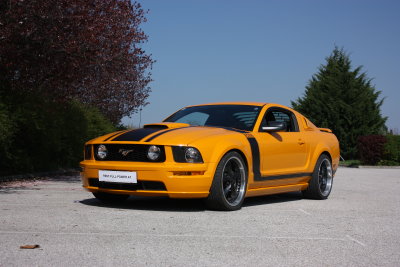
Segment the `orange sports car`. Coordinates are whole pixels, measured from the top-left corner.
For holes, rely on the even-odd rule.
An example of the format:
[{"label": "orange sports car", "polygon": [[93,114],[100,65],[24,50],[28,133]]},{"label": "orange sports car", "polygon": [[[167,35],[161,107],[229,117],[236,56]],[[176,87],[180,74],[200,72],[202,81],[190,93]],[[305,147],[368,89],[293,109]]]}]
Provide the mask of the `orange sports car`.
[{"label": "orange sports car", "polygon": [[206,204],[209,208],[219,210],[236,210],[241,208],[243,201],[247,197],[297,191],[301,191],[307,198],[326,199],[331,192],[334,174],[337,169],[340,155],[338,139],[329,129],[318,128],[301,114],[290,108],[278,104],[262,103],[237,102],[208,104],[185,107],[170,116],[160,123],[146,124],[143,128],[116,132],[94,139],[86,143],[84,149],[84,159],[81,163],[83,187],[93,193],[95,197],[104,202],[124,201],[130,195],[153,196],[167,196],[173,198],[204,198]]}]

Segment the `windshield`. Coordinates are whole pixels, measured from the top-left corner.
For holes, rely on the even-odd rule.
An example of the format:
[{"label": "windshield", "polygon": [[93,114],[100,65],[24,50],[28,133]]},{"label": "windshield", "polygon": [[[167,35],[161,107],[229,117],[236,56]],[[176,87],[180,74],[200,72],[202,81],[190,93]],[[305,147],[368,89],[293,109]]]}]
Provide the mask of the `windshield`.
[{"label": "windshield", "polygon": [[198,106],[183,108],[163,121],[168,122],[186,123],[195,126],[205,126],[228,127],[234,128],[247,131],[251,131],[253,128],[259,113],[262,107],[249,105],[206,105],[202,106]]}]

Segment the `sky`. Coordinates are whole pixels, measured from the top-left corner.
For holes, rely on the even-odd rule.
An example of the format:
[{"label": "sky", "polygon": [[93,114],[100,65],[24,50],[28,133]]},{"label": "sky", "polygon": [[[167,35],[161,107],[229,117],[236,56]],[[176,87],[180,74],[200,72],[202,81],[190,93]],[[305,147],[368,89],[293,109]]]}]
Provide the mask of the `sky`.
[{"label": "sky", "polygon": [[142,46],[156,61],[151,71],[153,80],[150,85],[152,91],[148,99],[149,104],[143,108],[141,112],[122,120],[125,125],[136,127],[143,124],[159,122],[184,106],[213,102],[246,101],[277,103],[290,106],[290,101],[302,96],[308,81],[330,54],[335,46],[342,47],[349,54],[354,67],[362,66],[368,77],[373,79],[372,83],[385,99],[382,108],[382,115],[388,117],[387,127],[400,131],[400,1],[378,0],[374,1],[364,0],[331,1],[319,0],[246,0],[139,0],[145,10],[149,8],[148,21],[141,26],[150,39]]}]

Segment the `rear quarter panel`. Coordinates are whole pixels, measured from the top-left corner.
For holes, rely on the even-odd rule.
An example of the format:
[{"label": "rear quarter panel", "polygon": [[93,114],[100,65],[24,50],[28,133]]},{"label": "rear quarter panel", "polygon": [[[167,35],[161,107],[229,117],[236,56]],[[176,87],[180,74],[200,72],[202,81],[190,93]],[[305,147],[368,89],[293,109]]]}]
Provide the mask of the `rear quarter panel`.
[{"label": "rear quarter panel", "polygon": [[321,131],[313,124],[302,115],[295,111],[299,124],[300,130],[304,132],[305,139],[309,147],[308,149],[309,153],[308,164],[308,171],[311,172],[313,171],[317,161],[321,154],[326,153],[331,157],[332,162],[332,166],[335,172],[338,167],[339,162],[340,158],[340,149],[338,140],[336,136],[332,133],[325,132]]},{"label": "rear quarter panel", "polygon": [[328,153],[331,158],[332,162],[332,166],[335,171],[338,166],[340,156],[339,145],[338,141],[335,135],[331,133],[328,133],[316,131],[305,132],[306,138],[304,139],[308,140],[310,154],[309,155],[309,171],[312,172],[320,155],[324,153]]}]

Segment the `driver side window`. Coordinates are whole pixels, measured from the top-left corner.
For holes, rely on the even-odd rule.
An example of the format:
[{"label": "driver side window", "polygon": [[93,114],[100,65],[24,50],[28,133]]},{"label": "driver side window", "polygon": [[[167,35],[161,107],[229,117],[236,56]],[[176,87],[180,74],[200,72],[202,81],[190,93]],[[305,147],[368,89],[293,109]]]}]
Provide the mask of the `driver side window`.
[{"label": "driver side window", "polygon": [[285,122],[286,124],[286,128],[285,132],[298,132],[298,128],[296,118],[295,120],[295,115],[291,112],[290,111],[279,108],[272,108],[267,111],[267,112],[263,119],[261,127],[264,127],[270,124],[268,123],[272,121],[281,122]]}]

